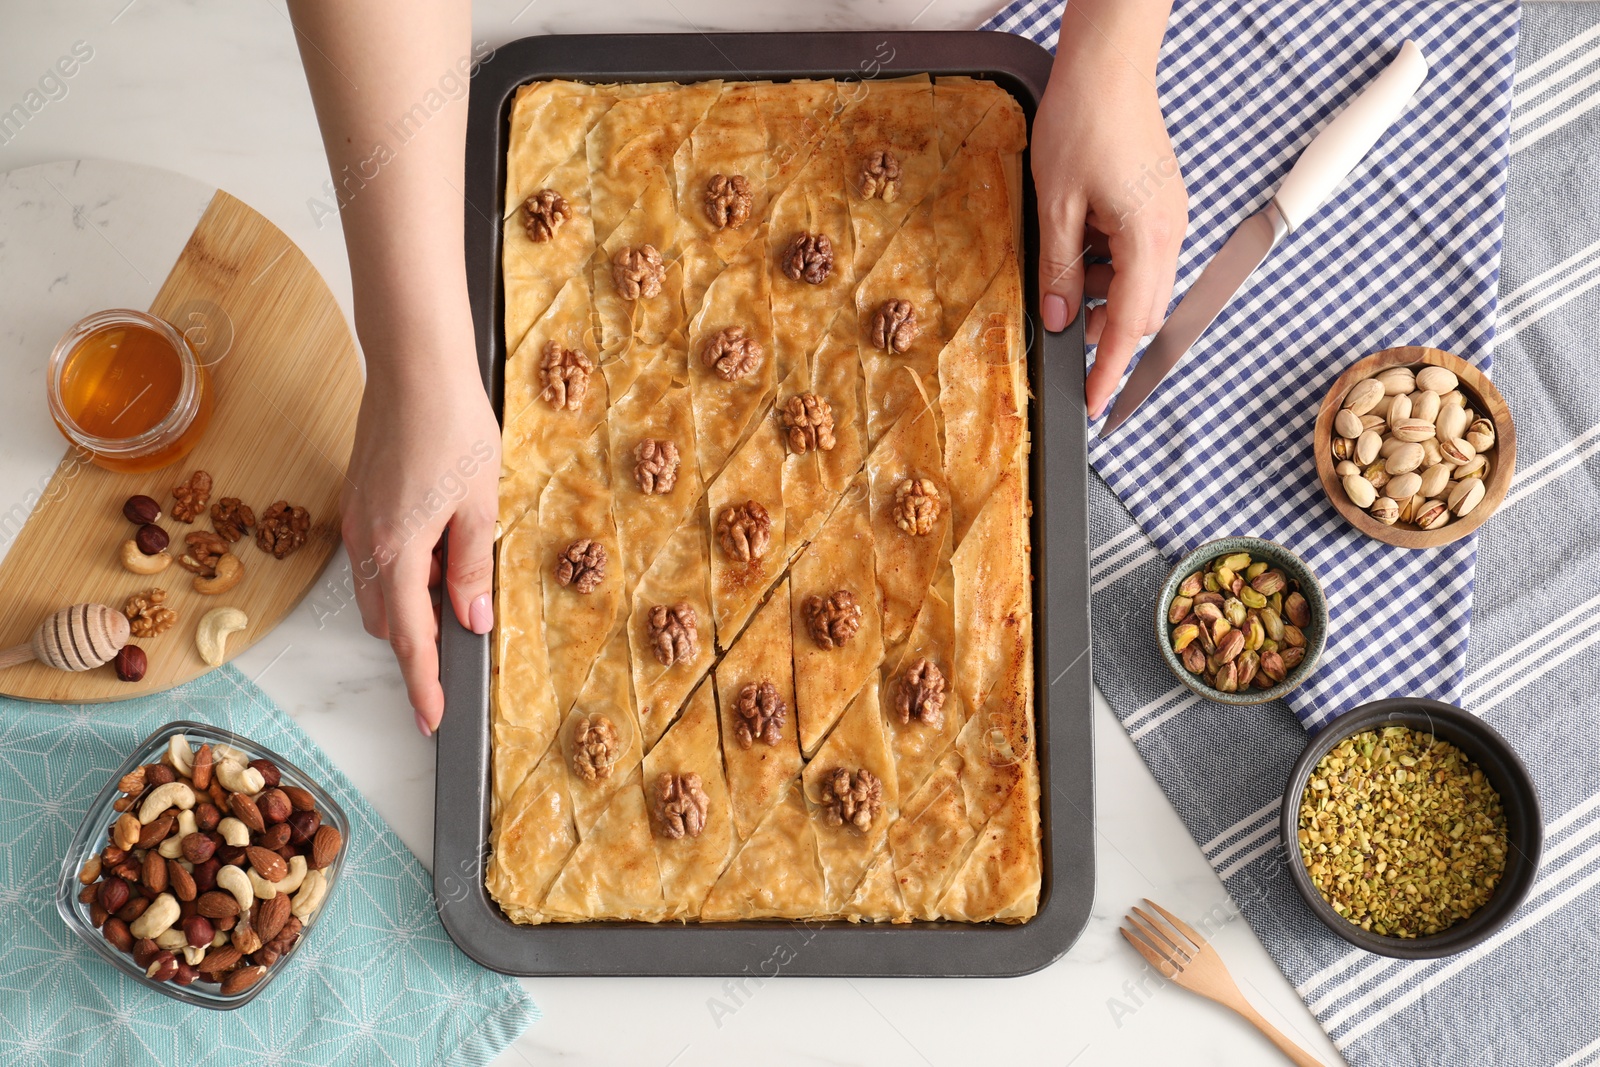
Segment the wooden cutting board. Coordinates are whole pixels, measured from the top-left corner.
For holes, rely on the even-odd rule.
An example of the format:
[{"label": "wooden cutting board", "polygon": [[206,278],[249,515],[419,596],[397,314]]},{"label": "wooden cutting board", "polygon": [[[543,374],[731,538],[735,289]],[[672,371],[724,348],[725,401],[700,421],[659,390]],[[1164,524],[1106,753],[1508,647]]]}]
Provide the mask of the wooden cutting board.
[{"label": "wooden cutting board", "polygon": [[[149,309],[187,335],[210,370],[216,403],[213,421],[193,453],[169,467],[146,474],[116,474],[88,464],[69,448],[0,566],[0,648],[27,642],[39,622],[64,605],[98,601],[120,609],[129,595],[155,585],[166,589],[179,621],[161,636],[134,640],[148,653],[149,669],[140,683],[121,682],[109,666],[81,673],[55,672],[35,663],[0,671],[0,694],[29,699],[72,703],[117,700],[164,690],[209,671],[193,644],[197,620],[209,609],[226,605],[243,609],[251,624],[228,639],[229,659],[267,634],[307,593],[338,545],[338,499],[345,477],[362,383],[360,364],[346,320],[321,276],[293,242],[263,216],[225,192],[216,191]],[[184,525],[170,516],[173,488],[197,468],[214,477],[212,500],[234,495],[259,512],[280,498],[310,510],[312,533],[303,548],[280,562],[245,539],[233,547],[247,569],[243,582],[227,594],[204,597],[191,589],[191,575],[175,563],[157,576],[144,577],[125,571],[118,561],[118,548],[136,529],[121,514],[128,496],[141,493],[159,500],[176,557],[188,532],[212,529],[208,514]]]}]

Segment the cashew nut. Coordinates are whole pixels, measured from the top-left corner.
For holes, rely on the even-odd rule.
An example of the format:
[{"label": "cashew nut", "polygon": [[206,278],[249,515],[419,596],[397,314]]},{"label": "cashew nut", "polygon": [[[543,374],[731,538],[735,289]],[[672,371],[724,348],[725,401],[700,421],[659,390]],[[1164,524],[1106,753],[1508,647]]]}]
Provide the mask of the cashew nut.
[{"label": "cashew nut", "polygon": [[308,872],[299,890],[292,899],[291,914],[304,922],[308,921],[310,917],[321,905],[327,892],[327,881],[323,871],[319,869]]},{"label": "cashew nut", "polygon": [[171,893],[162,893],[156,897],[143,913],[130,926],[130,933],[136,938],[155,938],[173,926],[180,914],[180,905]]},{"label": "cashew nut", "polygon": [[216,560],[214,577],[207,578],[196,575],[191,583],[197,592],[207,595],[217,595],[231,590],[244,579],[244,566],[238,558],[230,553],[224,553]]},{"label": "cashew nut", "polygon": [[187,945],[187,939],[183,930],[175,924],[165,930],[154,939],[158,947],[166,950],[173,951]]},{"label": "cashew nut", "polygon": [[206,950],[205,946],[197,947],[188,945],[186,942],[182,948],[182,950],[185,960],[191,967],[197,966],[204,957]]},{"label": "cashew nut", "polygon": [[251,758],[249,754],[238,748],[223,742],[213,743],[213,757],[216,762],[231,761],[242,766],[248,765]]},{"label": "cashew nut", "polygon": [[217,887],[231,893],[237,901],[240,915],[247,914],[254,902],[254,892],[247,874],[240,868],[234,865],[220,867],[215,878]]},{"label": "cashew nut", "polygon": [[248,624],[248,617],[238,608],[225,607],[211,610],[200,619],[197,626],[195,639],[197,648],[203,660],[212,667],[219,666],[224,662],[227,636],[233,632],[245,629]]},{"label": "cashew nut", "polygon": [[139,820],[142,825],[148,825],[169,808],[174,807],[185,810],[194,808],[196,799],[192,786],[180,781],[172,781],[156,787],[146,798],[140,809]]},{"label": "cashew nut", "polygon": [[265,779],[260,771],[231,760],[225,760],[214,765],[213,775],[228,792],[246,793],[252,796],[265,788]]},{"label": "cashew nut", "polygon": [[250,832],[247,826],[236,818],[229,816],[219,820],[216,830],[222,837],[226,844],[237,847],[246,847],[250,841],[249,836]]},{"label": "cashew nut", "polygon": [[307,861],[305,856],[297,854],[288,861],[286,874],[284,878],[273,884],[278,892],[291,894],[300,888],[308,870]]},{"label": "cashew nut", "polygon": [[139,548],[135,540],[129,539],[122,543],[119,557],[121,563],[126,570],[141,575],[154,575],[166,569],[172,563],[172,556],[165,551],[146,556]]},{"label": "cashew nut", "polygon": [[277,894],[279,888],[273,883],[268,881],[259,875],[252,867],[246,872],[251,884],[254,895],[257,900],[268,900]]},{"label": "cashew nut", "polygon": [[176,829],[170,836],[162,841],[158,847],[159,854],[165,858],[177,860],[181,855],[181,840],[198,829],[194,812],[189,809],[181,809],[178,814]]},{"label": "cashew nut", "polygon": [[176,734],[169,739],[167,751],[168,763],[183,777],[192,778],[194,754],[192,748],[184,735]]},{"label": "cashew nut", "polygon": [[221,947],[228,942],[227,932],[220,929],[215,929],[213,938],[210,947]]}]

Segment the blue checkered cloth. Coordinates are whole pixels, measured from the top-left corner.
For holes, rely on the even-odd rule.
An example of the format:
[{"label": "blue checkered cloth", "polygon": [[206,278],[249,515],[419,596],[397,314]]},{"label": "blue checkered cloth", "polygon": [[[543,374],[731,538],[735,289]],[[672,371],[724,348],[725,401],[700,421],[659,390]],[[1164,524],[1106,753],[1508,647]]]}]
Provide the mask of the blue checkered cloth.
[{"label": "blue checkered cloth", "polygon": [[[1155,544],[1138,539],[1096,572],[1095,589],[1104,588],[1158,552],[1169,559],[1220,535],[1250,534],[1285,543],[1309,563],[1325,587],[1330,613],[1329,641],[1315,675],[1288,699],[1298,718],[1312,729],[1353,705],[1395,691],[1453,701],[1460,698],[1472,599],[1475,540],[1469,537],[1438,551],[1414,552],[1371,541],[1342,520],[1325,498],[1310,455],[1311,426],[1328,385],[1355,359],[1387,346],[1426,343],[1490,369],[1506,173],[1507,124],[1518,20],[1515,2],[1306,3],[1181,1],[1174,6],[1159,65],[1160,99],[1190,196],[1190,228],[1179,260],[1176,291],[1181,296],[1241,220],[1263,206],[1314,135],[1412,39],[1429,59],[1429,76],[1411,105],[1331,199],[1276,249],[1179,365],[1112,440],[1092,443],[1090,461]],[[1018,0],[987,25],[1054,46],[1060,3]]]},{"label": "blue checkered cloth", "polygon": [[[1236,220],[1259,205],[1324,116],[1299,110],[1356,89],[1408,35],[1427,51],[1433,72],[1414,106],[1327,207],[1272,258],[1175,377],[1108,446],[1097,446],[1089,495],[1096,683],[1245,918],[1345,1057],[1356,1066],[1513,1064],[1576,1067],[1600,1063],[1600,984],[1588,948],[1600,940],[1600,759],[1593,722],[1594,654],[1600,643],[1600,491],[1600,365],[1592,339],[1600,308],[1600,185],[1594,181],[1594,145],[1600,142],[1600,3],[1530,4],[1521,14],[1513,4],[1218,4],[1180,0],[1163,55],[1161,94],[1196,212],[1177,287],[1181,293]],[[1314,692],[1295,709],[1310,728],[1371,695],[1427,694],[1455,698],[1510,739],[1533,775],[1546,821],[1543,862],[1525,905],[1485,944],[1445,960],[1398,961],[1355,950],[1320,925],[1288,880],[1296,856],[1278,840],[1279,797],[1306,733],[1285,703],[1242,709],[1194,699],[1172,677],[1149,640],[1149,609],[1176,552],[1218,531],[1274,534],[1315,561],[1336,607],[1335,627],[1366,635],[1330,646]],[[1477,535],[1478,574],[1470,545],[1400,556],[1341,529],[1315,484],[1307,439],[1318,396],[1344,362],[1391,343],[1424,342],[1455,349],[1485,367],[1492,338],[1496,381],[1518,422],[1519,468],[1506,502]],[[1057,3],[1011,6],[994,23],[1053,43]],[[1248,474],[1219,480],[1210,450],[1221,448]],[[1495,315],[1501,193],[1505,191],[1504,268]],[[1173,471],[1214,480],[1206,493],[1184,494]],[[1259,426],[1227,437],[1234,405]],[[1382,658],[1392,641],[1406,641],[1410,656]],[[1250,91],[1292,85],[1282,100]],[[1205,425],[1177,427],[1174,407]]]}]

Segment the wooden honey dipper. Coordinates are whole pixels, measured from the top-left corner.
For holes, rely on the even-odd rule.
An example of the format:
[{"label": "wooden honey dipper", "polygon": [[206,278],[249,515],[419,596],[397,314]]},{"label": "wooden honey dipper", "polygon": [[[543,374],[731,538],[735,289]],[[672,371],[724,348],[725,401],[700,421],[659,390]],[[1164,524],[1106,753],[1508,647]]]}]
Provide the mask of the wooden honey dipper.
[{"label": "wooden honey dipper", "polygon": [[106,605],[90,603],[74,605],[56,612],[42,623],[29,643],[0,651],[0,670],[36,660],[57,670],[78,671],[92,669],[112,660],[129,640],[129,621],[123,614]]}]

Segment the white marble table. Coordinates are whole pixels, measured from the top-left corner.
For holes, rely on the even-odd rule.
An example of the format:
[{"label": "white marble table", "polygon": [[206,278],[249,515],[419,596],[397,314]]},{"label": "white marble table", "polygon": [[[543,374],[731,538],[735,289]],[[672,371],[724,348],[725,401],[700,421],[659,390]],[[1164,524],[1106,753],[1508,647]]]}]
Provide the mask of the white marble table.
[{"label": "white marble table", "polygon": [[[1076,947],[1061,961],[1035,976],[1003,981],[818,980],[529,980],[527,986],[546,1016],[496,1062],[500,1066],[561,1060],[583,1064],[798,1063],[897,1065],[1014,1062],[1079,1065],[1205,1063],[1243,1067],[1285,1063],[1272,1047],[1236,1018],[1153,977],[1115,933],[1125,907],[1149,895],[1190,918],[1222,923],[1216,942],[1246,992],[1268,1016],[1332,1064],[1338,1057],[1242,920],[1104,703],[1096,700],[1099,883],[1093,919]],[[53,160],[94,157],[134,161],[181,172],[242,197],[283,228],[322,270],[349,311],[349,289],[341,233],[331,219],[319,227],[310,203],[321,196],[327,171],[287,16],[278,0],[180,6],[145,0],[8,4],[0,41],[0,112],[24,98],[61,55],[93,52],[23,127],[0,132],[0,171]],[[340,554],[322,584],[288,620],[238,662],[337,759],[409,846],[428,862],[432,845],[433,748],[416,734],[388,648],[366,637],[342,588],[349,567]],[[484,0],[476,6],[476,36],[492,45],[540,32],[815,28],[971,28],[1002,0],[900,0],[725,3],[714,0]],[[30,437],[48,426],[0,421],[0,484],[11,485],[39,455],[58,454],[59,444]],[[33,375],[35,366],[7,367],[7,375]],[[20,361],[16,345],[2,358]]]}]

